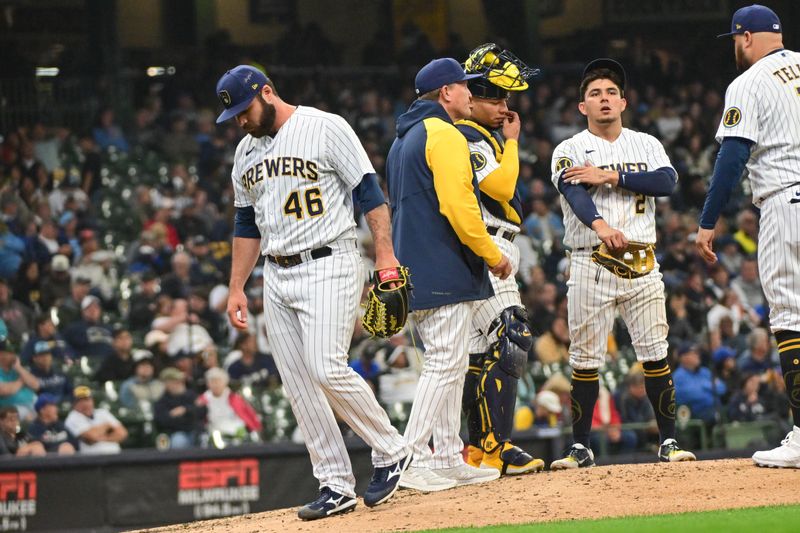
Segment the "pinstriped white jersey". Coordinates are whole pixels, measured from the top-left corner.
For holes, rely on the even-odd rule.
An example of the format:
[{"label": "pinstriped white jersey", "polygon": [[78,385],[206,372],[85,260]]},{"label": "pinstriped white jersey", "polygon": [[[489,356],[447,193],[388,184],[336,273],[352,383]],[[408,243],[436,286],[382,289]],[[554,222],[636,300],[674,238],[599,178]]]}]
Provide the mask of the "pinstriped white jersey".
[{"label": "pinstriped white jersey", "polygon": [[754,142],[747,166],[755,205],[759,206],[764,198],[790,186],[800,182],[800,53],[784,50],[763,57],[733,81],[726,92],[724,113],[715,138],[720,142],[727,137],[742,137]]},{"label": "pinstriped white jersey", "polygon": [[[614,142],[609,142],[585,130],[559,144],[554,151],[551,166],[553,184],[558,188],[558,181],[565,169],[588,162],[592,165],[603,169],[624,172],[643,172],[665,167],[673,168],[660,141],[650,135],[625,128]],[[656,241],[655,214],[655,198],[617,187],[591,187],[588,191],[596,206],[598,212],[609,225],[621,231],[630,240],[652,243]],[[601,242],[594,231],[582,223],[573,212],[563,195],[560,199],[565,223],[564,244],[572,249],[597,245]]]},{"label": "pinstriped white jersey", "polygon": [[375,171],[356,134],[342,117],[310,107],[299,106],[273,137],[255,138],[247,134],[237,146],[232,175],[236,207],[253,206],[255,213],[255,221],[262,236],[261,253],[265,255],[291,255],[321,247],[340,238],[355,238],[355,225],[353,213],[352,191],[361,181],[364,175]]},{"label": "pinstriped white jersey", "polygon": [[[468,142],[474,172],[479,183],[483,181],[487,176],[500,167],[500,163],[497,159],[494,148],[487,141],[481,140],[474,142]],[[516,234],[520,232],[519,226],[494,215],[480,202],[481,213],[486,226],[498,227]]]}]

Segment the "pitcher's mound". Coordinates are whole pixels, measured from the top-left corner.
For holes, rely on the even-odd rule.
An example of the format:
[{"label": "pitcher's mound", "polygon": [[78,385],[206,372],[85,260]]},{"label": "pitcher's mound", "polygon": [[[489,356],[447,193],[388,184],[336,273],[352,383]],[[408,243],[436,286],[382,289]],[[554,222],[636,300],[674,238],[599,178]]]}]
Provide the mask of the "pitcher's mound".
[{"label": "pitcher's mound", "polygon": [[438,493],[422,494],[415,491],[401,490],[386,504],[369,510],[361,501],[354,512],[312,522],[304,522],[297,519],[296,508],[161,528],[156,531],[262,532],[266,531],[349,532],[398,531],[545,521],[587,519],[633,515],[646,515],[800,503],[800,473],[796,470],[764,469],[755,467],[750,459],[737,459],[666,464],[611,465],[573,471],[548,472],[505,478],[482,485],[463,487]]}]

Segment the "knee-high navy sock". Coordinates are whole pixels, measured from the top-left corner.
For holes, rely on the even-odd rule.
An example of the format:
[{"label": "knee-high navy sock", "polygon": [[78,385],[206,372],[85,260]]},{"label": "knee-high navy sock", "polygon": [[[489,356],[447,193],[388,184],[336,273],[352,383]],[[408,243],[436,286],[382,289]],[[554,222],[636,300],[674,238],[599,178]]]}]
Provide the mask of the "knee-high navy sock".
[{"label": "knee-high navy sock", "polygon": [[788,330],[775,332],[780,358],[782,371],[786,388],[786,392],[793,418],[794,425],[800,427],[800,332]]},{"label": "knee-high navy sock", "polygon": [[586,448],[590,448],[590,434],[594,409],[599,393],[599,378],[598,369],[581,370],[573,369],[571,388],[573,438],[576,443],[583,444]]},{"label": "knee-high navy sock", "polygon": [[657,361],[643,363],[644,370],[646,391],[654,411],[660,434],[660,442],[675,437],[675,390],[670,368],[666,358]]}]

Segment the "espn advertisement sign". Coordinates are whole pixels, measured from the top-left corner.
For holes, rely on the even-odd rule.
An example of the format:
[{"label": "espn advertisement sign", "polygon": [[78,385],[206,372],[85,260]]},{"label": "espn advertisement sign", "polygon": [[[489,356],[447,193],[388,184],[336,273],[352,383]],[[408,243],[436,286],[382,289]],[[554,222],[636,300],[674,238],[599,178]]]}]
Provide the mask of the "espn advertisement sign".
[{"label": "espn advertisement sign", "polygon": [[251,503],[259,501],[261,494],[259,484],[260,476],[258,460],[253,458],[244,458],[240,459],[229,459],[180,462],[178,466],[177,501],[180,506],[191,507],[193,518],[200,519],[244,514],[251,512]]},{"label": "espn advertisement sign", "polygon": [[4,532],[11,531],[27,531],[30,517],[36,516],[37,506],[37,476],[35,472],[30,471],[26,472],[0,472],[0,531]]}]

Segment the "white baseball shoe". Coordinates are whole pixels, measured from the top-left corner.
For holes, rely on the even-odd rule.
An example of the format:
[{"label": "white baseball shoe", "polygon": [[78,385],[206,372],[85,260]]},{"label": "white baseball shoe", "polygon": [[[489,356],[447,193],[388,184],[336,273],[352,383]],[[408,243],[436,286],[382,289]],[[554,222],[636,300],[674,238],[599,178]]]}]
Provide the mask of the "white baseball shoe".
[{"label": "white baseball shoe", "polygon": [[789,432],[779,447],[766,451],[758,451],[751,457],[757,466],[767,467],[788,468],[800,468],[800,428],[794,426],[793,431]]},{"label": "white baseball shoe", "polygon": [[403,488],[413,489],[425,492],[433,492],[445,490],[455,487],[456,483],[454,480],[442,477],[438,475],[432,469],[416,466],[412,464],[402,474],[398,485]]},{"label": "white baseball shoe", "polygon": [[495,480],[500,477],[500,471],[496,469],[485,469],[479,468],[463,463],[454,467],[439,469],[434,469],[433,472],[439,476],[455,482],[457,486],[476,484]]}]

